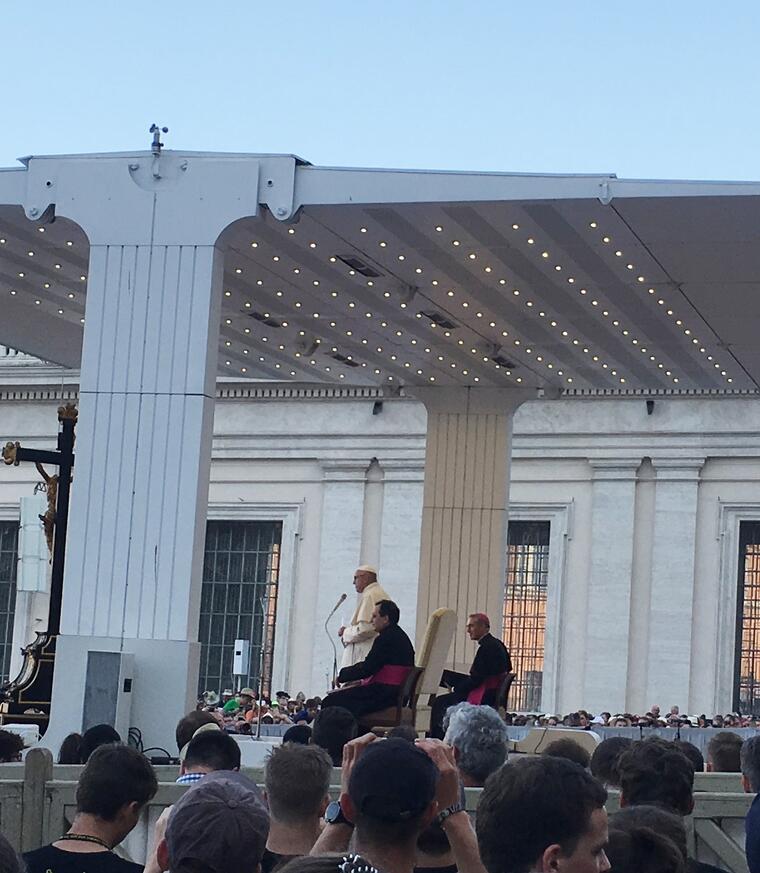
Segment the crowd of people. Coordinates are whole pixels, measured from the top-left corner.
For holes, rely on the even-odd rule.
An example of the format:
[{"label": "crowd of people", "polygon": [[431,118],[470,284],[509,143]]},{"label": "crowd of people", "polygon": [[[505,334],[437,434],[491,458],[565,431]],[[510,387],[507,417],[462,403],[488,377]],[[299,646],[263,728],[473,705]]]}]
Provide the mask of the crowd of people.
[{"label": "crowd of people", "polygon": [[[447,710],[444,739],[422,739],[406,729],[392,731],[388,737],[360,734],[353,714],[337,706],[317,711],[304,741],[287,741],[272,748],[260,787],[242,773],[240,745],[210,713],[195,709],[178,723],[175,736],[180,762],[177,779],[187,790],[158,820],[144,873],[227,873],[230,869],[264,873],[587,873],[714,873],[719,869],[689,857],[685,820],[694,807],[694,772],[700,768],[683,747],[658,737],[639,740],[614,735],[597,744],[591,757],[573,738],[556,739],[535,755],[508,755],[507,724],[492,707],[461,702]],[[6,842],[0,842],[1,873],[140,873],[142,866],[114,852],[134,827],[159,786],[150,760],[133,747],[111,740],[103,726],[86,738],[90,750],[76,790],[76,811],[70,828],[51,844],[26,852],[21,862]],[[740,773],[745,791],[755,794],[760,787],[760,735],[746,739],[727,731],[713,735],[702,769]],[[756,798],[747,815],[747,857],[750,873],[760,872],[760,805]],[[607,815],[609,791],[618,792],[620,810]],[[481,789],[474,812],[464,793],[471,788]]]},{"label": "crowd of people", "polygon": [[563,716],[549,713],[528,713],[508,712],[505,717],[508,724],[516,726],[559,726],[588,729],[592,730],[596,727],[609,727],[628,728],[632,727],[653,728],[667,727],[672,728],[751,728],[760,727],[760,718],[738,713],[716,714],[710,717],[703,713],[699,715],[686,715],[681,713],[678,705],[672,706],[668,712],[663,713],[659,705],[653,705],[650,710],[642,714],[626,713],[613,714],[607,710],[594,714],[582,709],[567,714]]}]

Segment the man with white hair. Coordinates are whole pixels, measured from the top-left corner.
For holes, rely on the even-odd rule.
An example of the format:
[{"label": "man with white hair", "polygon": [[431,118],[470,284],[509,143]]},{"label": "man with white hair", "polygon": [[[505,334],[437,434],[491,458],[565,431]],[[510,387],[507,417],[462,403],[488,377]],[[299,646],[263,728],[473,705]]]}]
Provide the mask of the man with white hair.
[{"label": "man with white hair", "polygon": [[383,600],[391,599],[378,582],[377,570],[373,567],[363,564],[354,572],[353,585],[360,596],[354,613],[348,626],[341,626],[338,631],[344,646],[341,668],[348,667],[365,660],[377,635],[371,623],[373,610],[376,604]]},{"label": "man with white hair", "polygon": [[464,787],[483,787],[488,776],[502,766],[507,758],[507,745],[508,733],[506,725],[493,708],[462,702],[448,709],[444,722],[445,733],[444,742],[453,747],[456,761]]}]

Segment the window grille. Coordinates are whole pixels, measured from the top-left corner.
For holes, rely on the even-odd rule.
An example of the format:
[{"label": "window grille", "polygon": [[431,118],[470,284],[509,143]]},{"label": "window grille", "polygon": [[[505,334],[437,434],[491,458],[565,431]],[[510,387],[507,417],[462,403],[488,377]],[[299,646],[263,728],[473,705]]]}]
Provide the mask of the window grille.
[{"label": "window grille", "polygon": [[549,548],[550,522],[532,521],[511,521],[508,527],[507,571],[504,607],[504,642],[510,651],[516,678],[510,691],[508,706],[511,711],[539,711],[541,706],[542,677],[543,673]]},{"label": "window grille", "polygon": [[221,694],[223,690],[234,688],[233,666],[234,640],[243,639],[250,641],[249,673],[242,680],[243,686],[257,687],[265,625],[266,629],[266,647],[264,653],[264,693],[270,694],[277,603],[282,527],[281,522],[241,521],[209,521],[207,525],[200,617],[199,639],[202,645],[199,691],[211,690]]},{"label": "window grille", "polygon": [[13,640],[13,630],[16,596],[16,591],[18,532],[18,521],[0,521],[0,682],[8,682]]},{"label": "window grille", "polygon": [[738,574],[737,619],[734,685],[734,709],[744,714],[760,715],[760,521],[746,521],[740,523]]}]

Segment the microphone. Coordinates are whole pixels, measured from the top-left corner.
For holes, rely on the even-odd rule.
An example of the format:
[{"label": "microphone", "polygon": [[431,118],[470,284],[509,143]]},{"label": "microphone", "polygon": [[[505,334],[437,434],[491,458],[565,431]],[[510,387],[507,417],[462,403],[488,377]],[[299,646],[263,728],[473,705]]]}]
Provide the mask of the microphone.
[{"label": "microphone", "polygon": [[339,598],[336,604],[329,614],[327,620],[328,622],[337,611],[342,604],[347,598],[347,594],[343,593]]}]

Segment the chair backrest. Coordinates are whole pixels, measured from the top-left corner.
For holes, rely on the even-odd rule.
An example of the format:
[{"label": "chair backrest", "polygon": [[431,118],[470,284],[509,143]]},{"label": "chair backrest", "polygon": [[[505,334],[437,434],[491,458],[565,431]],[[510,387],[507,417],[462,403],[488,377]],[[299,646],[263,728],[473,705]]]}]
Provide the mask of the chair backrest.
[{"label": "chair backrest", "polygon": [[511,687],[516,677],[515,672],[508,672],[505,676],[497,692],[495,704],[497,710],[501,718],[505,718],[508,709],[507,705],[509,692]]},{"label": "chair backrest", "polygon": [[432,613],[429,620],[424,639],[417,658],[417,663],[424,671],[417,688],[417,695],[436,694],[439,688],[441,677],[455,633],[457,620],[456,612],[447,608],[439,608]]},{"label": "chair backrest", "polygon": [[406,707],[414,708],[418,696],[417,687],[423,671],[422,667],[417,666],[412,668],[401,688],[400,687],[398,702],[399,708]]}]

